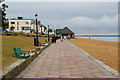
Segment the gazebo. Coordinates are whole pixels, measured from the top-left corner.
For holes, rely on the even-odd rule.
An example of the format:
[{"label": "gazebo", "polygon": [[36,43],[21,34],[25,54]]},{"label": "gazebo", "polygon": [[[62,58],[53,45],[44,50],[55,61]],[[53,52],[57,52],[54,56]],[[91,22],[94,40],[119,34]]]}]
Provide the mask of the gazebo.
[{"label": "gazebo", "polygon": [[73,32],[67,27],[62,28],[64,29],[56,29],[56,35],[61,36],[68,38],[74,38],[75,36],[74,37],[74,32]]}]

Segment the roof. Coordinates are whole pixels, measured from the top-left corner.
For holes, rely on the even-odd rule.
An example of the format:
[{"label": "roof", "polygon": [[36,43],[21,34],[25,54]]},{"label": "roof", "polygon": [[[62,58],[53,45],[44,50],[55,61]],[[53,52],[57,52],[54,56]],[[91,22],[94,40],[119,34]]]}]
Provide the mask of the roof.
[{"label": "roof", "polygon": [[44,25],[42,24],[41,24],[39,25],[43,27],[46,29],[48,28]]},{"label": "roof", "polygon": [[56,29],[56,33],[59,34],[73,34],[75,33],[71,31],[68,27],[64,27],[63,29]]},{"label": "roof", "polygon": [[11,18],[11,19],[8,20],[35,20],[33,19],[22,19]]},{"label": "roof", "polygon": [[[35,24],[35,20],[33,19],[19,19],[13,18],[8,20],[31,20],[31,23],[34,24]],[[40,21],[38,21],[38,24],[40,24]]]},{"label": "roof", "polygon": [[[35,20],[33,19],[24,19],[23,17],[20,17],[16,18],[12,18],[8,20],[31,20],[33,24],[34,22],[35,24]],[[40,23],[40,21],[37,22]]]}]

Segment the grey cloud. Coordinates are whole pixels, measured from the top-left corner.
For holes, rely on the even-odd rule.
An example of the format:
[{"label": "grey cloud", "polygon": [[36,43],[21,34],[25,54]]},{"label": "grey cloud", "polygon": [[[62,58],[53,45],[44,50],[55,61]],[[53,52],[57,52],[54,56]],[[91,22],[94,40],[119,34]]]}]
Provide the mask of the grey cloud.
[{"label": "grey cloud", "polygon": [[[64,21],[60,23],[63,24],[61,23],[65,24],[70,26],[69,27],[75,31],[77,33],[82,33],[83,32],[87,34],[89,33],[93,34],[101,32],[99,33],[117,33],[118,31],[118,15],[116,15],[111,17],[109,16],[102,16],[101,18],[97,19],[87,17],[81,16],[72,18],[68,20],[64,20]],[[81,31],[82,30],[84,31]]]},{"label": "grey cloud", "polygon": [[64,28],[62,27],[67,26],[71,29],[76,33],[89,33],[93,34],[100,33],[117,33],[117,27],[118,29],[117,22],[117,10],[118,3],[116,2],[80,2],[76,3],[72,2],[73,3],[67,2],[68,3],[62,2],[64,3],[55,2],[51,3],[53,2],[48,3],[50,2],[44,3],[46,2],[37,2],[39,3],[33,2],[32,3],[28,2],[19,3],[13,2],[7,2],[7,3],[9,6],[8,11],[7,9],[8,17],[9,18],[17,17],[19,15],[23,16],[25,18],[30,18],[34,19],[34,14],[38,12],[39,18],[44,25],[48,25],[49,24],[51,28]]}]

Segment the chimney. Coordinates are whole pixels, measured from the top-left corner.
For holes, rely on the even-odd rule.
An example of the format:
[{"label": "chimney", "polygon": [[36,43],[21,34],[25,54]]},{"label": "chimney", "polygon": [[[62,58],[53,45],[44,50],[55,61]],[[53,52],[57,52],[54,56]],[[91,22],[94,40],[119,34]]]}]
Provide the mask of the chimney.
[{"label": "chimney", "polygon": [[22,20],[24,18],[22,17],[18,17],[18,20]]}]

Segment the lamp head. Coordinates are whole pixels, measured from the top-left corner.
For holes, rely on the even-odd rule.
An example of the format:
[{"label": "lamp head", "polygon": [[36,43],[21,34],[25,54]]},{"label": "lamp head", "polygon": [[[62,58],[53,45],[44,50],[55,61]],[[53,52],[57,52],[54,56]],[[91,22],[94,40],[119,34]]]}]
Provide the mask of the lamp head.
[{"label": "lamp head", "polygon": [[38,15],[36,13],[35,16],[36,20],[38,17]]}]

